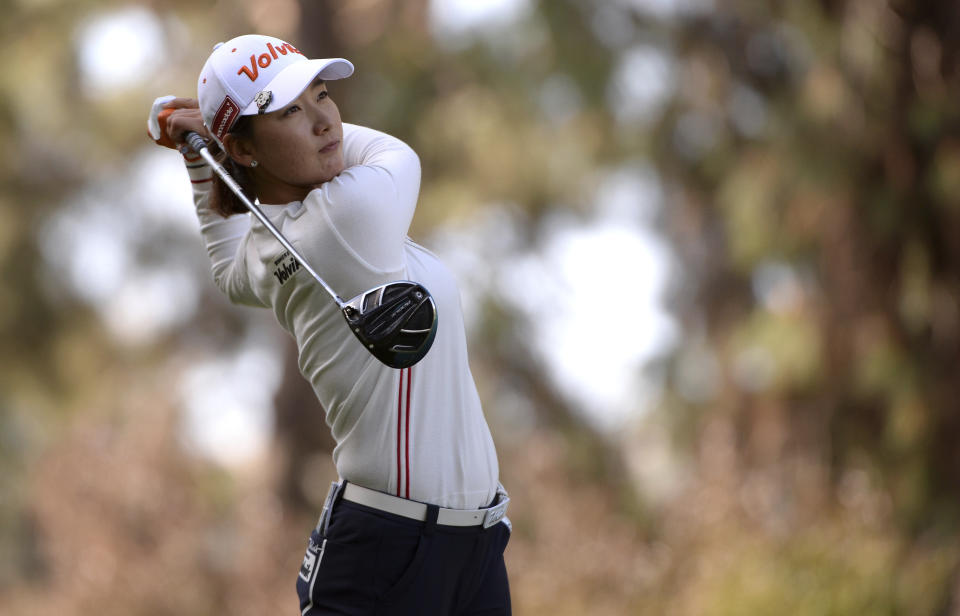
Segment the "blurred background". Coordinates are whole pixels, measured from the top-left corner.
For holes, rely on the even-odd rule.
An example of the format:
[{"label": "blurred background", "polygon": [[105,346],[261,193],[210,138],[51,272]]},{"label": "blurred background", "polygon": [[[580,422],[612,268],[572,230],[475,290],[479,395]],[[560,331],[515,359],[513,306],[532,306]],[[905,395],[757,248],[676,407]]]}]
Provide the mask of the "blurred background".
[{"label": "blurred background", "polygon": [[358,67],[355,76],[329,87],[346,120],[397,134],[421,154],[424,182],[412,237],[440,254],[459,276],[471,343],[472,366],[499,451],[515,531],[507,553],[515,613],[522,615],[712,614],[960,615],[960,112],[960,3],[946,1],[826,0],[763,2],[747,0],[153,0],[5,0],[0,42],[0,270],[0,613],[86,615],[293,614],[297,608],[294,583],[307,539],[334,471],[323,413],[296,369],[294,347],[266,312],[229,306],[212,285],[180,157],[147,141],[144,120],[154,96],[196,94],[196,76],[214,43],[251,31],[280,36],[314,57],[345,56]]}]

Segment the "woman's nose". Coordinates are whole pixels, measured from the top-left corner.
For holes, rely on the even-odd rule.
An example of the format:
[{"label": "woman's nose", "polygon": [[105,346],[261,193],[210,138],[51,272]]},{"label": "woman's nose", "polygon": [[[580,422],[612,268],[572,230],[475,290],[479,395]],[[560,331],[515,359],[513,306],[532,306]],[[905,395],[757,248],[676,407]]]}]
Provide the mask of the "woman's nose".
[{"label": "woman's nose", "polygon": [[322,109],[314,109],[313,127],[314,133],[319,135],[324,133],[331,129],[332,121],[331,114]]}]

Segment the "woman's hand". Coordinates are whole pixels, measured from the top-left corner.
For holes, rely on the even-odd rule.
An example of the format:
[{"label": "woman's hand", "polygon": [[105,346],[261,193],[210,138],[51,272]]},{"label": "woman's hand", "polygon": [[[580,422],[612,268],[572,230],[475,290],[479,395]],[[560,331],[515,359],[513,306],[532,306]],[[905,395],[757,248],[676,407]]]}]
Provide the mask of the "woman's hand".
[{"label": "woman's hand", "polygon": [[188,98],[160,97],[154,103],[148,123],[148,132],[158,145],[175,149],[182,152],[186,146],[183,137],[185,133],[191,131],[196,132],[206,139],[210,140],[210,135],[203,123],[202,116],[196,99]]}]

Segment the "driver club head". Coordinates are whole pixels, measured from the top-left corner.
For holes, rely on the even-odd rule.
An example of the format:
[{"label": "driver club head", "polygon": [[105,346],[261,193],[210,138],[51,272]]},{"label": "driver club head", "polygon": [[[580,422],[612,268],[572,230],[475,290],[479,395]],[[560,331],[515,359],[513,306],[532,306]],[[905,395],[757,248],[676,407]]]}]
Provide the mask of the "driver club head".
[{"label": "driver club head", "polygon": [[398,369],[412,366],[426,355],[433,343],[437,330],[438,322],[436,305],[430,293],[420,284],[409,281],[394,281],[368,290],[345,302],[342,312],[351,330],[369,352],[386,365]]}]

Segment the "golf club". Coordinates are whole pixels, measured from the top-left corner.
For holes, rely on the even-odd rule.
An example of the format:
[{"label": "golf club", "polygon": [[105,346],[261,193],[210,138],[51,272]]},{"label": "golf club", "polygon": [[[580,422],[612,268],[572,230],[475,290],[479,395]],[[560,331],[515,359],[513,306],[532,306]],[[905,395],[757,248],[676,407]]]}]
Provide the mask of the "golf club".
[{"label": "golf club", "polygon": [[210,152],[204,140],[198,133],[191,131],[183,135],[189,146],[203,158],[252,213],[296,260],[321,286],[333,299],[340,309],[350,329],[368,351],[387,366],[400,369],[414,365],[426,355],[433,343],[438,325],[436,305],[429,291],[418,283],[403,280],[390,282],[370,289],[347,301],[340,298],[263,213],[244,193],[240,186]]}]

